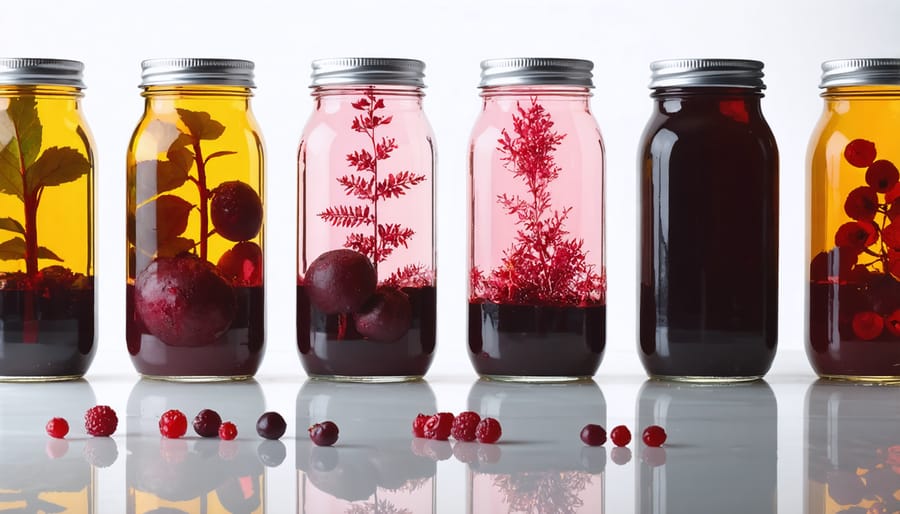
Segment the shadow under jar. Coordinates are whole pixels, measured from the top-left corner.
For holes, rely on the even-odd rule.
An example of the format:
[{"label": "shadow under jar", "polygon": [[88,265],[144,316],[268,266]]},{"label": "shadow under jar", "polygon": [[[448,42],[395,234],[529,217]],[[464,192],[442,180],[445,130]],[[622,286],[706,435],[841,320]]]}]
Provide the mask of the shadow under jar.
[{"label": "shadow under jar", "polygon": [[263,236],[263,145],[249,102],[253,86],[253,62],[217,59],[157,59],[143,62],[143,95],[146,99],[144,115],[132,138],[127,157],[127,223],[128,253],[126,337],[133,364],[143,376],[174,380],[233,380],[250,378],[258,370],[264,347]]},{"label": "shadow under jar", "polygon": [[434,136],[423,110],[424,62],[408,59],[364,58],[338,58],[313,61],[312,86],[315,108],[303,132],[298,159],[298,197],[297,342],[301,363],[310,377],[350,381],[387,382],[419,379],[426,373],[432,361],[436,338],[435,239],[434,212],[435,172]]},{"label": "shadow under jar", "polygon": [[482,63],[481,94],[484,106],[473,130],[469,151],[469,204],[470,270],[468,318],[468,344],[471,363],[481,376],[498,380],[542,382],[587,379],[597,372],[605,347],[604,193],[604,152],[601,134],[589,107],[593,62],[573,59],[524,58],[487,60]]},{"label": "shadow under jar", "polygon": [[91,136],[81,109],[83,63],[74,61],[51,59],[9,58],[0,61],[0,233],[0,381],[40,381],[77,379],[87,371],[95,352],[94,234],[94,161]]},{"label": "shadow under jar", "polygon": [[639,160],[640,182],[640,274],[639,354],[650,377],[690,381],[738,381],[759,379],[769,370],[775,354],[777,341],[778,249],[778,155],[775,140],[761,112],[763,64],[757,61],[706,59],[659,61],[651,65],[654,110],[643,135]]}]

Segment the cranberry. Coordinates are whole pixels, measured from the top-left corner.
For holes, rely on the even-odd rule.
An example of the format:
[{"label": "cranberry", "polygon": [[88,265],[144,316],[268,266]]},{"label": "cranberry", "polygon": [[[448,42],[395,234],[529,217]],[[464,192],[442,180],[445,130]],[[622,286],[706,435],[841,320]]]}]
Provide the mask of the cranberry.
[{"label": "cranberry", "polygon": [[425,438],[425,426],[427,422],[431,417],[430,415],[423,414],[419,413],[413,422],[412,427],[412,432],[414,437],[419,438]]},{"label": "cranberry", "polygon": [[339,434],[339,430],[337,425],[330,421],[324,421],[324,422],[313,424],[308,430],[309,436],[313,443],[319,446],[331,446],[337,442]]},{"label": "cranberry", "polygon": [[609,435],[611,440],[616,446],[621,447],[627,446],[630,442],[632,437],[630,431],[625,425],[620,425],[613,428]]},{"label": "cranberry", "polygon": [[260,248],[255,242],[241,242],[236,244],[222,255],[217,264],[217,268],[223,277],[235,286],[256,287],[262,285],[263,273],[263,256]]},{"label": "cranberry", "polygon": [[667,435],[664,429],[657,425],[651,425],[644,429],[642,435],[642,439],[645,445],[652,447],[658,447],[665,443]]},{"label": "cranberry", "polygon": [[873,163],[876,156],[876,148],[874,143],[870,141],[862,139],[854,139],[844,148],[844,157],[851,165],[860,168],[865,168],[869,166]]},{"label": "cranberry", "polygon": [[858,187],[849,193],[844,204],[845,213],[851,218],[860,221],[872,221],[877,213],[879,204],[876,190],[870,187]]},{"label": "cranberry", "polygon": [[227,421],[222,423],[219,428],[218,433],[220,439],[228,441],[233,440],[237,437],[238,433],[237,427],[231,422]]},{"label": "cranberry", "polygon": [[370,299],[376,288],[377,280],[375,269],[370,260],[363,254],[347,249],[338,249],[323,253],[312,262],[307,269],[304,281],[310,301],[315,308],[326,314],[356,312]]},{"label": "cranberry", "polygon": [[613,462],[617,465],[625,465],[630,461],[632,457],[632,453],[630,449],[625,447],[616,447],[612,449],[610,457]]},{"label": "cranberry", "polygon": [[900,250],[900,223],[892,223],[886,226],[885,226],[882,232],[882,237],[885,244],[891,249],[896,250]]},{"label": "cranberry", "polygon": [[175,439],[182,437],[187,432],[187,418],[181,411],[173,409],[165,412],[161,417],[158,424],[159,426],[160,434],[166,438]]},{"label": "cranberry", "polygon": [[453,414],[444,412],[435,414],[426,422],[424,429],[424,434],[427,439],[442,440],[447,440],[451,433],[454,418]]},{"label": "cranberry", "polygon": [[607,435],[605,430],[602,426],[594,424],[589,424],[584,426],[580,433],[581,440],[588,446],[602,446],[607,441]]},{"label": "cranberry", "polygon": [[86,413],[84,418],[85,422],[85,430],[90,435],[103,437],[112,435],[117,428],[118,420],[116,413],[111,407],[104,405],[99,405],[89,409]]},{"label": "cranberry", "polygon": [[876,338],[882,334],[884,327],[884,320],[880,315],[874,312],[860,312],[854,315],[852,322],[852,328],[854,333],[859,339],[866,340],[871,340]]},{"label": "cranberry", "polygon": [[897,309],[886,318],[885,323],[885,327],[892,335],[896,337],[900,337],[900,309]]},{"label": "cranberry", "polygon": [[378,288],[374,295],[363,308],[364,312],[354,316],[355,328],[363,336],[372,340],[384,342],[392,342],[403,336],[410,329],[412,322],[412,308],[407,295],[398,289],[390,287]]},{"label": "cranberry", "polygon": [[281,441],[273,440],[264,440],[257,446],[257,455],[261,463],[267,467],[277,467],[285,460],[286,454],[286,447]]},{"label": "cranberry", "polygon": [[276,412],[266,412],[261,415],[257,422],[256,427],[257,433],[265,439],[276,440],[282,437],[286,430],[286,423],[283,417]]},{"label": "cranberry", "polygon": [[202,437],[208,438],[217,436],[222,422],[220,415],[216,411],[209,409],[202,409],[196,416],[193,421],[193,427],[196,433]]},{"label": "cranberry", "polygon": [[451,436],[460,441],[468,442],[475,441],[476,437],[476,429],[481,420],[480,416],[476,412],[467,411],[461,413],[454,418],[451,429]]},{"label": "cranberry", "polygon": [[859,222],[855,221],[843,224],[838,229],[835,235],[835,245],[848,251],[852,251],[858,254],[862,252],[865,248],[875,243],[878,239],[878,234],[873,225],[869,222]]},{"label": "cranberry", "polygon": [[478,442],[488,444],[496,443],[500,438],[502,434],[501,424],[496,419],[488,417],[481,420],[476,429],[476,437]]},{"label": "cranberry", "polygon": [[184,254],[171,258],[158,258],[139,274],[135,282],[135,304],[136,310],[148,331],[165,343],[175,346],[198,346],[210,344],[223,335],[232,323],[236,310],[236,299],[234,291],[211,264],[190,254]]},{"label": "cranberry", "polygon": [[210,213],[210,218],[218,234],[231,241],[246,241],[255,237],[261,229],[263,214],[263,210],[260,198],[254,189],[244,182],[236,181],[229,181],[221,184],[211,192]]},{"label": "cranberry", "polygon": [[63,418],[54,417],[46,425],[46,432],[51,438],[61,439],[65,437],[69,431],[69,426],[67,421]]},{"label": "cranberry", "polygon": [[876,190],[881,193],[885,193],[898,183],[898,179],[900,179],[900,173],[894,164],[886,160],[879,160],[872,163],[868,168],[865,176],[867,184]]}]

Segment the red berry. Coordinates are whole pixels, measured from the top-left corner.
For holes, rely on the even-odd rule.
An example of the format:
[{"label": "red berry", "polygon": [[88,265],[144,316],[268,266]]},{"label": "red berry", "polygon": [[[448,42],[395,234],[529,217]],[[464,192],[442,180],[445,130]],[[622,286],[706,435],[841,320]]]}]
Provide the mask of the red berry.
[{"label": "red berry", "polygon": [[876,190],[870,187],[858,187],[849,193],[844,204],[845,213],[851,218],[860,221],[872,221],[876,215],[879,204]]},{"label": "red berry", "polygon": [[266,412],[261,415],[257,422],[256,427],[257,433],[263,438],[271,440],[276,440],[282,437],[286,430],[286,422],[282,416],[276,412]]},{"label": "red berry", "polygon": [[476,437],[476,429],[481,420],[480,416],[476,413],[471,411],[467,411],[461,413],[454,418],[451,429],[451,436],[457,440],[467,442],[475,441]]},{"label": "red berry", "polygon": [[844,148],[844,157],[851,165],[860,168],[865,168],[869,166],[874,162],[876,155],[876,151],[875,144],[870,141],[862,139],[854,139]]},{"label": "red berry", "polygon": [[425,438],[425,426],[427,422],[431,417],[430,415],[423,414],[419,413],[413,422],[412,427],[412,432],[415,438]]},{"label": "red berry", "polygon": [[238,433],[237,427],[231,422],[228,421],[221,423],[218,432],[220,439],[228,441],[233,440],[237,437]]},{"label": "red berry", "polygon": [[896,337],[900,337],[900,309],[897,309],[886,318],[885,323],[885,327],[892,335]]},{"label": "red berry", "polygon": [[369,339],[382,342],[391,342],[395,341],[407,333],[412,323],[412,308],[407,295],[398,289],[391,287],[385,287],[378,289],[369,301],[362,308],[363,312],[354,316],[355,328],[361,335]]},{"label": "red berry", "polygon": [[117,416],[114,410],[108,406],[104,405],[99,405],[89,409],[84,416],[85,424],[85,429],[88,434],[94,436],[108,436],[113,434],[117,428],[118,420]]},{"label": "red berry", "polygon": [[427,439],[442,440],[447,440],[451,433],[454,417],[452,413],[445,413],[447,412],[434,414],[426,423],[424,429],[424,434]]},{"label": "red berry", "polygon": [[894,164],[886,160],[879,160],[872,163],[868,168],[865,176],[867,184],[876,190],[881,193],[885,193],[898,183],[898,179],[900,179],[900,173]]},{"label": "red berry", "polygon": [[217,264],[217,268],[223,277],[235,286],[253,287],[262,285],[263,271],[263,257],[261,248],[255,242],[239,242],[221,256]]},{"label": "red berry", "polygon": [[625,425],[620,425],[613,428],[609,435],[610,435],[610,439],[616,446],[621,447],[627,446],[630,442],[632,437],[630,431]]},{"label": "red berry", "polygon": [[886,226],[885,226],[882,232],[882,238],[885,244],[891,249],[897,250],[900,249],[900,223],[892,223]]},{"label": "red berry", "polygon": [[885,193],[885,203],[891,204],[897,200],[900,196],[900,181],[892,187]]},{"label": "red berry", "polygon": [[210,218],[218,234],[231,241],[246,241],[255,237],[260,232],[263,215],[263,211],[260,198],[254,189],[244,182],[236,181],[229,181],[221,184],[211,191],[210,212]]},{"label": "red berry", "polygon": [[312,262],[307,269],[304,279],[304,284],[310,301],[315,308],[326,314],[356,312],[369,300],[375,291],[377,283],[377,278],[374,266],[364,254],[348,249],[338,249],[323,253]]},{"label": "red berry", "polygon": [[835,245],[848,251],[852,251],[858,254],[873,244],[878,240],[878,234],[871,222],[861,222],[854,221],[843,224],[839,227],[835,235]]},{"label": "red berry", "polygon": [[159,426],[160,434],[166,438],[175,439],[182,437],[187,432],[187,418],[181,411],[174,409],[165,412],[161,417],[158,424]]},{"label": "red berry", "polygon": [[69,426],[67,422],[64,418],[60,418],[52,418],[46,425],[46,431],[49,436],[53,438],[60,439],[64,438],[67,434],[69,430]]},{"label": "red berry", "polygon": [[882,334],[884,327],[884,320],[880,315],[874,312],[866,311],[868,312],[860,312],[855,314],[852,320],[852,328],[855,335],[862,340],[871,340],[876,338]]},{"label": "red berry", "polygon": [[607,435],[605,430],[601,425],[589,424],[584,426],[580,434],[580,438],[586,445],[593,446],[602,446],[607,441]]},{"label": "red berry", "polygon": [[198,435],[205,438],[216,437],[219,433],[219,429],[222,423],[221,417],[216,411],[209,409],[202,409],[196,416],[193,421],[193,428]]},{"label": "red berry", "polygon": [[642,435],[642,439],[645,445],[652,447],[658,447],[665,443],[667,435],[664,429],[657,425],[651,425],[644,429]]},{"label": "red berry", "polygon": [[481,420],[476,429],[476,437],[478,442],[488,444],[496,443],[500,438],[502,434],[501,424],[496,419],[488,417]]},{"label": "red berry", "polygon": [[308,430],[309,436],[313,443],[319,446],[331,446],[337,442],[339,435],[339,430],[337,425],[330,421],[324,421],[324,422],[313,424]]}]

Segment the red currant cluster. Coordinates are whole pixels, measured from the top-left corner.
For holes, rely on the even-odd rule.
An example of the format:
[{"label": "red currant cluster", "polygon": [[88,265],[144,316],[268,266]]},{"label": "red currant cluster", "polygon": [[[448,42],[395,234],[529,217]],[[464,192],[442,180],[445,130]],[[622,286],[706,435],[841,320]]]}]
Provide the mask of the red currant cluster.
[{"label": "red currant cluster", "polygon": [[420,414],[414,420],[412,426],[412,432],[415,437],[442,441],[446,441],[451,436],[458,441],[465,442],[477,441],[486,444],[494,444],[499,440],[502,434],[501,424],[495,419],[488,417],[482,419],[479,414],[471,411],[465,411],[456,416],[451,413],[443,412],[432,415]]}]

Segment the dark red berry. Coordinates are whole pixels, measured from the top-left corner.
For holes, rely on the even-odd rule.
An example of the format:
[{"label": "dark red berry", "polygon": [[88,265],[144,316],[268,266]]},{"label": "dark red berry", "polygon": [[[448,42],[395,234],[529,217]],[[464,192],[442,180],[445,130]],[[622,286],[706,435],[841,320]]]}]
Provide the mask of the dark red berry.
[{"label": "dark red berry", "polygon": [[187,432],[187,418],[181,411],[174,409],[165,412],[161,417],[158,424],[161,435],[166,438],[175,439],[182,437]]},{"label": "dark red berry", "polygon": [[667,435],[664,429],[657,425],[652,425],[645,428],[642,434],[642,439],[645,445],[652,447],[658,447],[663,445],[667,439]]},{"label": "dark red berry", "polygon": [[632,453],[630,449],[625,447],[616,447],[612,449],[610,456],[612,461],[617,465],[625,465],[630,461],[632,457]]},{"label": "dark red berry", "polygon": [[236,311],[236,298],[233,289],[219,274],[214,266],[190,254],[183,254],[177,257],[156,259],[138,275],[135,284],[135,305],[137,313],[150,333],[166,343],[175,346],[200,346],[210,344],[220,337],[230,327]]},{"label": "dark red berry", "polygon": [[501,424],[496,419],[488,417],[481,420],[476,429],[476,437],[478,442],[488,444],[496,443],[500,438],[502,434]]},{"label": "dark red berry", "polygon": [[231,422],[227,421],[222,423],[219,428],[218,433],[220,439],[228,441],[233,440],[237,437],[238,433],[237,427]]},{"label": "dark red berry", "polygon": [[866,340],[871,340],[876,338],[882,334],[884,327],[884,320],[878,313],[868,312],[860,312],[855,314],[852,321],[852,328],[854,333],[859,339]]},{"label": "dark red berry", "polygon": [[375,291],[377,283],[375,268],[365,255],[348,249],[338,249],[323,253],[308,266],[304,279],[304,284],[310,301],[315,308],[326,314],[356,312],[369,300]]},{"label": "dark red berry", "polygon": [[369,301],[362,308],[363,312],[354,316],[355,328],[360,334],[369,339],[382,342],[392,342],[405,335],[412,325],[412,308],[407,295],[398,289],[390,287],[384,287],[378,289]]},{"label": "dark red berry", "polygon": [[879,160],[872,163],[868,168],[865,176],[867,184],[876,190],[881,193],[885,193],[898,183],[898,179],[900,179],[900,173],[895,165],[889,161],[885,160]]},{"label": "dark red berry", "polygon": [[891,313],[885,320],[885,327],[892,335],[896,337],[900,337],[900,308]]},{"label": "dark red berry", "polygon": [[872,221],[876,215],[879,204],[876,190],[870,187],[858,187],[849,193],[844,204],[845,213],[851,218],[860,221]]},{"label": "dark red berry", "polygon": [[426,422],[424,429],[424,434],[427,439],[442,440],[447,440],[451,433],[454,418],[453,414],[444,412],[435,414]]},{"label": "dark red berry", "polygon": [[217,267],[222,276],[234,286],[247,287],[254,287],[262,285],[263,273],[263,256],[260,248],[255,242],[239,242],[223,254],[217,263]]},{"label": "dark red berry", "polygon": [[858,254],[873,244],[878,240],[878,234],[871,222],[861,222],[854,221],[843,224],[839,227],[835,235],[835,245],[848,251],[852,251]]},{"label": "dark red berry", "polygon": [[627,446],[631,441],[632,436],[630,431],[625,425],[620,425],[613,428],[609,435],[611,440],[616,446],[621,447]]},{"label": "dark red berry", "polygon": [[456,416],[453,421],[451,429],[451,436],[457,440],[467,442],[475,441],[476,437],[476,429],[481,420],[480,416],[476,413],[471,411],[465,411]]},{"label": "dark red berry", "polygon": [[218,436],[220,427],[222,423],[221,417],[216,411],[209,409],[202,409],[196,416],[193,421],[193,427],[196,433],[202,437],[209,438]]},{"label": "dark red berry", "polygon": [[584,426],[580,434],[580,438],[586,445],[593,446],[601,446],[606,443],[607,437],[606,431],[602,426],[594,424],[589,424]]},{"label": "dark red berry", "polygon": [[283,417],[278,412],[264,412],[257,421],[256,427],[257,433],[265,439],[276,440],[282,437],[286,430],[286,423]]},{"label": "dark red berry", "polygon": [[313,424],[308,430],[309,436],[313,443],[318,446],[331,446],[337,442],[339,435],[339,430],[337,425],[330,421],[324,421],[324,422]]},{"label": "dark red berry", "polygon": [[885,203],[889,204],[893,203],[898,199],[900,199],[900,182],[891,187],[885,194]]},{"label": "dark red berry", "polygon": [[427,422],[431,417],[430,415],[423,414],[419,413],[413,422],[412,427],[412,432],[415,438],[425,438],[425,426]]},{"label": "dark red berry", "polygon": [[876,151],[875,144],[870,141],[862,139],[854,139],[844,148],[844,157],[851,165],[860,168],[865,168],[869,166],[874,162],[876,155]]},{"label": "dark red berry", "polygon": [[900,223],[892,223],[886,226],[885,226],[882,232],[882,238],[885,244],[891,249],[900,250]]},{"label": "dark red berry", "polygon": [[229,181],[221,184],[211,191],[210,218],[217,233],[226,239],[237,242],[250,240],[258,234],[261,228],[263,214],[263,210],[260,198],[254,189],[244,182],[236,181]]},{"label": "dark red berry", "polygon": [[118,420],[116,413],[111,407],[104,405],[99,405],[89,409],[84,416],[85,424],[85,429],[88,434],[94,436],[109,436],[113,434],[117,428]]},{"label": "dark red berry", "polygon": [[51,419],[46,425],[46,431],[49,436],[54,438],[61,439],[65,437],[69,430],[69,425],[65,419],[56,417]]}]

